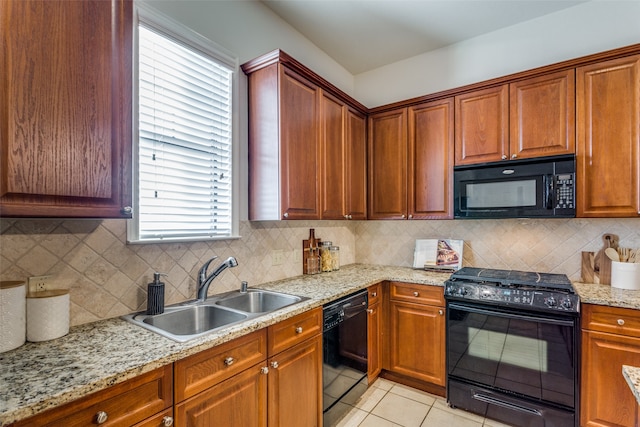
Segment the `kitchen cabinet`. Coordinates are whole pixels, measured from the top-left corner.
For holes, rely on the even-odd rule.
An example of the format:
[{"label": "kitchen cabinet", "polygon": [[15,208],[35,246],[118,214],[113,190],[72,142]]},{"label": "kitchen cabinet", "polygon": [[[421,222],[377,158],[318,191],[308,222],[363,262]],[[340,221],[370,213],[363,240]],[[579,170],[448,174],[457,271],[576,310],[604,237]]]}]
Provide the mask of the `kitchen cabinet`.
[{"label": "kitchen cabinet", "polygon": [[364,115],[352,109],[348,105],[329,93],[322,91],[320,113],[320,128],[322,175],[322,188],[321,219],[366,219],[366,119]]},{"label": "kitchen cabinet", "polygon": [[389,286],[388,333],[386,369],[395,374],[440,387],[440,392],[444,391],[446,373],[445,364],[445,307],[443,291],[442,287],[392,282]]},{"label": "kitchen cabinet", "polygon": [[214,424],[240,426],[322,426],[322,309],[318,308],[293,317],[265,328],[175,362],[175,416],[176,426],[209,426]]},{"label": "kitchen cabinet", "polygon": [[282,51],[278,50],[241,65],[248,77],[249,95],[249,220],[308,219],[364,218],[364,155],[363,148],[365,108]]},{"label": "kitchen cabinet", "polygon": [[367,376],[369,385],[378,377],[382,369],[382,337],[381,335],[383,322],[382,315],[382,284],[376,284],[368,288],[368,303],[367,346],[367,355],[368,369]]},{"label": "kitchen cabinet", "polygon": [[131,218],[132,76],[132,2],[127,0],[69,2],[63,0],[29,1],[0,1],[1,35],[0,56],[4,61],[0,76],[0,217],[98,217]]},{"label": "kitchen cabinet", "polygon": [[587,304],[583,304],[581,322],[582,330],[581,419],[581,425],[585,427],[596,426],[608,426],[631,427],[636,426],[636,418],[637,402],[622,374],[622,365],[640,366],[640,315],[637,310]]},{"label": "kitchen cabinet", "polygon": [[573,69],[569,69],[546,74],[496,86],[460,94],[455,97],[455,165],[461,165],[482,163],[513,159],[521,159],[555,155],[570,154],[575,152],[575,73]]},{"label": "kitchen cabinet", "polygon": [[454,148],[453,139],[453,97],[408,107],[374,114],[369,117],[369,219],[433,219],[452,218],[452,202],[453,184],[452,180]]},{"label": "kitchen cabinet", "polygon": [[103,426],[157,426],[172,425],[172,390],[173,382],[172,365],[169,364],[106,389],[92,394],[62,406],[15,423],[12,427],[37,426],[83,427],[88,425],[99,424]]},{"label": "kitchen cabinet", "polygon": [[640,54],[591,64],[577,68],[577,120],[576,199],[577,203],[576,216],[581,217],[637,217],[640,213]]}]

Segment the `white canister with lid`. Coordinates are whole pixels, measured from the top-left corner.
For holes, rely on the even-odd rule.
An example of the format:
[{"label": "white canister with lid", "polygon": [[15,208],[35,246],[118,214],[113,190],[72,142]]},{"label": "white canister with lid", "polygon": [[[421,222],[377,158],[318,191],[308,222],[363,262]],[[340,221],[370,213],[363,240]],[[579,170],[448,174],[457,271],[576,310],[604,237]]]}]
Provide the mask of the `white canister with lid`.
[{"label": "white canister with lid", "polygon": [[66,335],[69,331],[69,311],[70,303],[68,290],[54,290],[50,291],[31,293],[27,295],[27,340],[31,342],[36,342],[52,340]]},{"label": "white canister with lid", "polygon": [[25,343],[26,331],[26,284],[22,281],[0,281],[0,353],[15,349],[21,346]]},{"label": "white canister with lid", "polygon": [[611,273],[611,286],[617,288],[632,290],[640,290],[640,263],[618,262],[612,260]]}]

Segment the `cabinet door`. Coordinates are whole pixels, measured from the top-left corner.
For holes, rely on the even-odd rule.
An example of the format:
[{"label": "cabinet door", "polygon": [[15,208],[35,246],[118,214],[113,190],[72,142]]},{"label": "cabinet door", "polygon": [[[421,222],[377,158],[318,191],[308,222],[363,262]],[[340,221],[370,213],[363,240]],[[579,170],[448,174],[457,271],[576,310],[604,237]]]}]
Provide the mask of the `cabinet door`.
[{"label": "cabinet door", "polygon": [[390,317],[389,366],[390,371],[416,379],[441,386],[445,386],[445,325],[444,308],[440,307],[414,304],[396,301],[391,301],[389,313]]},{"label": "cabinet door", "polygon": [[577,217],[637,217],[640,213],[639,188],[640,146],[640,54],[578,68],[576,76],[577,110],[577,168],[576,172],[577,190]]},{"label": "cabinet door", "polygon": [[288,219],[320,219],[320,161],[318,114],[318,88],[307,80],[281,65],[280,70],[281,97],[280,102],[280,144],[281,156],[281,206],[283,218]]},{"label": "cabinet door", "polygon": [[627,337],[620,335],[588,331],[584,331],[582,335],[582,371],[581,394],[581,425],[585,427],[605,426],[628,427],[636,426],[635,422],[637,402],[634,396],[622,374],[622,365],[640,366],[640,339]]},{"label": "cabinet door", "polygon": [[268,393],[268,426],[273,427],[322,427],[322,335],[317,335],[293,347],[269,358]]},{"label": "cabinet door", "polygon": [[368,381],[370,385],[379,375],[382,369],[382,349],[380,337],[381,332],[382,318],[381,306],[380,303],[369,304],[368,311],[367,339],[368,351],[367,355],[368,369]]},{"label": "cabinet door", "polygon": [[508,131],[509,127],[508,100],[508,85],[505,84],[497,87],[480,90],[456,96],[455,101],[455,165],[462,165],[497,161],[508,158]]},{"label": "cabinet door", "polygon": [[214,426],[265,427],[267,423],[267,375],[260,370],[265,364],[258,364],[203,392],[175,406],[175,427],[209,427]]},{"label": "cabinet door", "polygon": [[525,80],[510,84],[510,110],[510,158],[515,159],[567,154],[575,153],[575,71],[572,69]]},{"label": "cabinet door", "polygon": [[440,219],[453,217],[452,200],[453,189],[454,135],[454,106],[453,97],[409,108],[408,112],[409,134],[409,167],[408,209],[409,219]]},{"label": "cabinet door", "polygon": [[341,102],[323,91],[320,100],[320,130],[322,169],[322,211],[321,215],[322,219],[344,219],[345,211],[345,160],[346,156],[345,135],[345,118],[346,108]]},{"label": "cabinet door", "polygon": [[407,108],[371,115],[369,119],[368,146],[369,183],[368,202],[368,219],[395,219],[406,218],[407,212]]},{"label": "cabinet door", "polygon": [[366,146],[367,142],[366,137],[366,117],[360,113],[350,109],[347,110],[346,125],[346,186],[345,190],[346,204],[346,212],[348,219],[361,220],[365,220],[367,213],[367,167]]},{"label": "cabinet door", "polygon": [[98,1],[16,1],[0,1],[1,30],[0,55],[4,63],[0,78],[0,216],[56,217],[131,217],[131,212],[122,209],[131,206],[132,74],[132,2],[124,0]]}]

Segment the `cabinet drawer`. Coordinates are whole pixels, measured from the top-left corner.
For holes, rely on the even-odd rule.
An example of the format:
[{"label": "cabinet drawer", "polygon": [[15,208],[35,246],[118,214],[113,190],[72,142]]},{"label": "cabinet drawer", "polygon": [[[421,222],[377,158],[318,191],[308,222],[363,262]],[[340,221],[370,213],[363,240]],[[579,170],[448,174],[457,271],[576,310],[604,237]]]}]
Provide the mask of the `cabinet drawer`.
[{"label": "cabinet drawer", "polygon": [[98,424],[98,413],[104,413],[106,420],[100,426],[131,426],[165,409],[169,408],[172,404],[172,364],[144,374],[70,403],[16,423],[13,427],[26,426],[40,426],[81,427]]},{"label": "cabinet drawer", "polygon": [[392,282],[390,284],[390,299],[396,301],[402,301],[423,304],[440,306],[444,307],[444,287],[435,286]]},{"label": "cabinet drawer", "polygon": [[175,362],[175,401],[179,402],[200,392],[266,359],[266,329],[260,330]]},{"label": "cabinet drawer", "polygon": [[582,312],[581,325],[583,329],[605,332],[634,337],[640,337],[640,310],[589,304],[582,304]]},{"label": "cabinet drawer", "polygon": [[369,306],[373,305],[377,303],[381,300],[382,292],[382,286],[379,282],[379,284],[373,285],[368,288],[368,304]]},{"label": "cabinet drawer", "polygon": [[268,353],[270,356],[276,354],[313,336],[322,332],[322,307],[306,312],[285,320],[268,327]]}]

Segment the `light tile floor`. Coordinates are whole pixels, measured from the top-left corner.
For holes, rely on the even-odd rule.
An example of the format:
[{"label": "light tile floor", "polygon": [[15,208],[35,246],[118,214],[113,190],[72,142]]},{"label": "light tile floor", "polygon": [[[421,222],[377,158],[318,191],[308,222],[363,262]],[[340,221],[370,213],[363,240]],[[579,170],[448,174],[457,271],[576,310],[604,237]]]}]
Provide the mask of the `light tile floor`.
[{"label": "light tile floor", "polygon": [[482,417],[462,410],[449,408],[444,398],[383,379],[378,379],[354,405],[353,409],[341,420],[335,425],[339,427],[450,427],[511,427],[505,424]]}]

